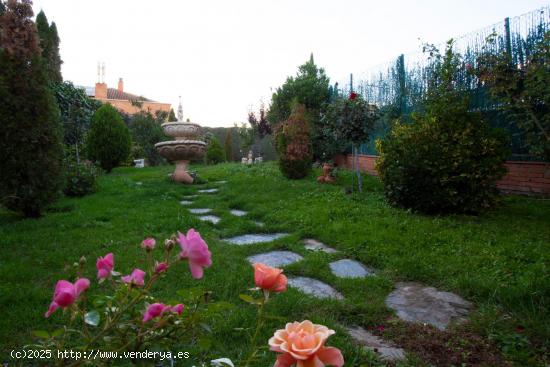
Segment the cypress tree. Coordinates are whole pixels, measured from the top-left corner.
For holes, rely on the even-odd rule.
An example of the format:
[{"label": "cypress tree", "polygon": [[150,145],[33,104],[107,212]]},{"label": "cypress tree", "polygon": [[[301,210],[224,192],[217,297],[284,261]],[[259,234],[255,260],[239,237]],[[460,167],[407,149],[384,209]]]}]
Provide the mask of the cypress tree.
[{"label": "cypress tree", "polygon": [[233,146],[232,139],[232,130],[231,128],[227,129],[227,130],[224,142],[224,148],[226,157],[226,161],[231,162],[235,161],[234,160],[233,153],[233,149],[232,144]]},{"label": "cypress tree", "polygon": [[176,122],[177,120],[177,118],[175,114],[173,109],[171,107],[168,118],[168,122]]},{"label": "cypress tree", "polygon": [[0,17],[0,101],[0,189],[0,200],[9,209],[20,211],[27,217],[38,217],[44,207],[54,201],[60,191],[62,183],[62,149],[58,109],[52,92],[48,86],[48,80],[41,54],[36,26],[31,18],[33,14],[31,0],[7,0],[3,14]]},{"label": "cypress tree", "polygon": [[44,12],[40,11],[36,18],[36,25],[40,42],[40,47],[42,50],[42,56],[44,60],[47,76],[49,80],[55,83],[62,83],[61,68],[62,63],[59,52],[59,39],[56,26],[54,22],[50,25]]}]

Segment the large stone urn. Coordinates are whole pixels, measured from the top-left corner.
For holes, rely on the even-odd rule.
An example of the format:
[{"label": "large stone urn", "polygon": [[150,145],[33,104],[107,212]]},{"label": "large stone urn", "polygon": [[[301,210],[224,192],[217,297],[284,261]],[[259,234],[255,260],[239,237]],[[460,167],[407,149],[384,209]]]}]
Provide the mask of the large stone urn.
[{"label": "large stone urn", "polygon": [[206,143],[201,140],[202,130],[199,124],[178,121],[165,123],[161,125],[165,134],[175,140],[160,142],[155,145],[156,150],[164,157],[168,160],[174,162],[176,166],[174,171],[171,176],[173,181],[189,184],[193,183],[193,179],[186,170],[190,160],[199,159],[205,156],[206,147]]}]

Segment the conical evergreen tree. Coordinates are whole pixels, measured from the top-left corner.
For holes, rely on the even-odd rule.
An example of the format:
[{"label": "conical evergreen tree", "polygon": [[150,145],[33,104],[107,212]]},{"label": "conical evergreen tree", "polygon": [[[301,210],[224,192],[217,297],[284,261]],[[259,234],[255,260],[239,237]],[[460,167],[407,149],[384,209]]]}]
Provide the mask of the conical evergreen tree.
[{"label": "conical evergreen tree", "polygon": [[62,63],[59,52],[59,39],[55,23],[49,24],[46,16],[44,12],[40,11],[36,18],[36,25],[40,41],[39,43],[42,50],[42,56],[44,60],[47,76],[49,80],[55,83],[62,83],[61,68]]},{"label": "conical evergreen tree", "polygon": [[235,161],[234,160],[233,153],[233,149],[232,144],[233,146],[232,139],[232,130],[231,128],[227,129],[227,130],[224,142],[224,147],[226,159],[226,161],[231,162]]},{"label": "conical evergreen tree", "polygon": [[62,149],[58,109],[48,84],[38,38],[36,26],[31,18],[33,14],[31,0],[7,0],[4,12],[0,17],[0,102],[0,188],[0,200],[7,208],[23,212],[26,216],[37,217],[45,206],[54,201],[60,191],[62,182]]},{"label": "conical evergreen tree", "polygon": [[177,120],[177,118],[174,112],[173,108],[171,108],[169,114],[168,118],[168,122],[176,122]]}]

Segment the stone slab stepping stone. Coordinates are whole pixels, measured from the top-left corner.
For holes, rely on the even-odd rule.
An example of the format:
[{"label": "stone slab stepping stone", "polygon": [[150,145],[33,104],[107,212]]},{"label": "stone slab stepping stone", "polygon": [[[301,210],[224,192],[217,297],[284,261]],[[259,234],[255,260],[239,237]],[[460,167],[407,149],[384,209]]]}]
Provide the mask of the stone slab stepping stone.
[{"label": "stone slab stepping stone", "polygon": [[242,217],[240,216],[245,216],[248,212],[240,210],[235,209],[231,209],[233,210],[230,210],[230,213],[235,216]]},{"label": "stone slab stepping stone", "polygon": [[207,215],[205,216],[199,216],[198,218],[199,220],[209,222],[213,224],[216,224],[222,219],[218,217],[213,215]]},{"label": "stone slab stepping stone", "polygon": [[187,200],[183,200],[179,202],[181,203],[180,204],[185,206],[190,205],[194,202]]},{"label": "stone slab stepping stone", "polygon": [[198,190],[199,193],[214,193],[218,192],[218,189],[214,188],[210,189],[206,189]]},{"label": "stone slab stepping stone", "polygon": [[223,180],[214,182],[216,184],[224,184],[228,182],[226,180]]},{"label": "stone slab stepping stone", "polygon": [[257,243],[261,243],[270,242],[288,235],[287,233],[275,233],[273,234],[248,234],[234,237],[225,239],[223,240],[226,242],[237,245],[245,245]]},{"label": "stone slab stepping stone", "polygon": [[265,223],[259,221],[255,221],[253,222],[256,226],[260,227],[264,227],[265,225]]},{"label": "stone slab stepping stone", "polygon": [[304,242],[305,246],[306,249],[314,251],[322,251],[326,253],[337,253],[338,251],[314,239],[306,239],[302,242]]},{"label": "stone slab stepping stone", "polygon": [[212,209],[208,208],[192,208],[188,210],[194,214],[204,214],[208,213],[212,211]]},{"label": "stone slab stepping stone", "polygon": [[373,272],[362,264],[354,260],[348,259],[342,259],[329,264],[331,270],[334,275],[341,278],[364,278],[367,276],[373,275]]},{"label": "stone slab stepping stone", "polygon": [[295,288],[308,295],[323,299],[331,298],[335,299],[342,300],[343,298],[342,294],[329,285],[318,280],[310,278],[304,277],[297,277],[293,278],[289,278],[288,283],[291,287]]},{"label": "stone slab stepping stone", "polygon": [[401,348],[397,347],[389,341],[385,341],[379,337],[369,332],[361,327],[349,327],[345,329],[355,342],[360,345],[379,354],[382,359],[389,361],[397,361],[405,359],[405,351]]},{"label": "stone slab stepping stone", "polygon": [[183,196],[183,199],[187,200],[192,199],[197,197],[199,195],[186,195],[188,196]]},{"label": "stone slab stepping stone", "polygon": [[461,322],[465,321],[472,304],[454,293],[439,291],[433,287],[428,287],[422,284],[413,282],[400,282],[396,284],[396,289],[388,295],[385,302],[388,307],[396,311],[398,317],[406,321],[429,324],[441,330],[445,330],[451,322]]},{"label": "stone slab stepping stone", "polygon": [[280,267],[288,265],[303,260],[303,257],[298,254],[288,251],[271,251],[273,252],[264,253],[251,256],[246,259],[252,264],[257,263],[262,263],[269,266],[274,267]]}]

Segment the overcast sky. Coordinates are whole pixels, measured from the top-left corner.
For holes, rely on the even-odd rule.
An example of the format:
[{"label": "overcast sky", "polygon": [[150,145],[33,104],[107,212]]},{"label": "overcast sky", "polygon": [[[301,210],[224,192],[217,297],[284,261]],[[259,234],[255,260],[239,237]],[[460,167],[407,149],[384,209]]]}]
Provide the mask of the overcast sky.
[{"label": "overcast sky", "polygon": [[49,20],[56,22],[60,36],[63,78],[79,85],[93,86],[97,79],[97,61],[106,62],[106,83],[115,89],[119,76],[124,79],[125,91],[177,106],[178,96],[182,97],[184,117],[206,126],[226,126],[245,121],[250,106],[258,107],[261,99],[269,105],[271,93],[279,85],[313,54],[317,65],[324,67],[332,82],[346,82],[350,73],[358,74],[394,58],[399,54],[417,51],[422,42],[437,43],[501,21],[507,16],[513,17],[549,4],[547,0],[383,0],[233,0],[180,1],[156,0],[34,0],[34,11],[44,10]]}]

